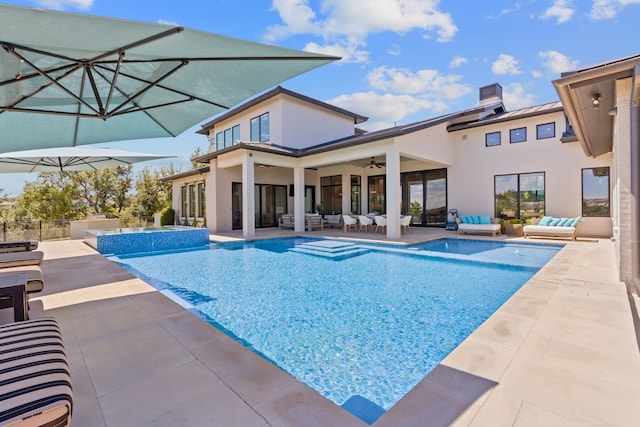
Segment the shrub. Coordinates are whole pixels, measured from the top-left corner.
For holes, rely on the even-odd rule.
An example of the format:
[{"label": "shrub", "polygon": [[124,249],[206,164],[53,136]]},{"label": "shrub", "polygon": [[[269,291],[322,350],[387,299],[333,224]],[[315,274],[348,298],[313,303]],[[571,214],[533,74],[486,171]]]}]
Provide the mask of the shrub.
[{"label": "shrub", "polygon": [[175,212],[173,208],[168,208],[162,213],[161,217],[160,222],[162,226],[167,225],[174,225],[175,223]]}]

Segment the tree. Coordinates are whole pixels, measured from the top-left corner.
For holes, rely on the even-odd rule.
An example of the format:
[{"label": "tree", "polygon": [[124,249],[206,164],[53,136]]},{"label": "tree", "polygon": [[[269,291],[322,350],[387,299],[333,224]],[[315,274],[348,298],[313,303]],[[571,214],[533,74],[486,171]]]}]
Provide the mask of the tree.
[{"label": "tree", "polygon": [[201,167],[207,166],[207,164],[203,163],[195,162],[194,159],[203,155],[199,146],[194,151],[190,158],[191,160],[192,165],[192,169],[197,169]]},{"label": "tree", "polygon": [[125,206],[128,202],[128,194],[132,187],[132,165],[118,166],[96,171],[90,171],[80,172],[76,174],[74,179],[78,186],[80,196],[89,207],[91,212],[97,214],[103,214],[110,217],[119,216]]},{"label": "tree", "polygon": [[64,221],[66,219],[75,219],[83,217],[86,213],[86,205],[80,202],[78,196],[78,187],[70,172],[56,172],[54,173],[40,173],[36,181],[26,184],[24,188],[23,193],[18,199],[17,204],[17,211],[22,210],[34,218],[48,220],[60,219]]},{"label": "tree", "polygon": [[170,182],[160,181],[161,178],[176,174],[172,164],[169,168],[163,168],[159,170],[151,170],[145,167],[138,175],[135,184],[136,194],[134,198],[134,213],[139,217],[150,217],[155,213],[159,213],[172,206],[172,185]]}]

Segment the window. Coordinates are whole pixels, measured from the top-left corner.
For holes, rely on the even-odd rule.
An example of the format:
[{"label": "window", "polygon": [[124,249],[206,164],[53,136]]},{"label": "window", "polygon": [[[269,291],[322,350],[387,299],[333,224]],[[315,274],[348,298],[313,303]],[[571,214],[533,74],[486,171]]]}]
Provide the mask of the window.
[{"label": "window", "polygon": [[523,128],[511,129],[510,132],[510,143],[517,143],[526,141],[526,127],[521,127]]},{"label": "window", "polygon": [[197,185],[198,202],[197,211],[197,217],[201,218],[205,217],[205,186],[204,182],[199,182]]},{"label": "window", "polygon": [[545,176],[543,172],[535,173],[513,174],[507,175],[498,175],[494,177],[495,207],[495,216],[501,218],[515,218],[524,219],[543,216],[545,211]]},{"label": "window", "polygon": [[609,178],[609,167],[600,167],[598,168],[588,168],[582,169],[582,216],[589,217],[610,217],[610,201]]},{"label": "window", "polygon": [[195,217],[196,209],[196,196],[195,185],[191,183],[188,187],[189,193],[189,205],[188,207],[189,217]]},{"label": "window", "polygon": [[251,141],[263,142],[270,141],[269,113],[265,113],[250,120],[251,134]]},{"label": "window", "polygon": [[222,132],[218,132],[216,135],[216,150],[220,150],[224,148],[224,133]]},{"label": "window", "polygon": [[240,126],[238,125],[232,127],[232,144],[235,145],[239,144],[240,142]]},{"label": "window", "polygon": [[554,138],[555,136],[555,122],[550,122],[552,123],[541,124],[536,126],[536,136],[538,140],[541,139]]},{"label": "window", "polygon": [[491,133],[487,133],[485,136],[485,145],[488,147],[496,146],[501,145],[501,133],[499,132],[493,132]]},{"label": "window", "polygon": [[356,214],[360,214],[361,200],[361,177],[356,175],[351,175],[351,213]]},{"label": "window", "polygon": [[383,174],[378,176],[369,176],[368,181],[368,189],[369,193],[368,202],[368,213],[386,214],[386,178]]},{"label": "window", "polygon": [[227,148],[232,146],[232,132],[231,128],[224,130],[224,147]]},{"label": "window", "polygon": [[342,214],[342,175],[331,176],[321,177],[321,202],[324,214]]},{"label": "window", "polygon": [[187,186],[182,186],[181,189],[181,204],[182,208],[181,212],[181,216],[186,217],[188,212],[188,205],[187,190]]}]

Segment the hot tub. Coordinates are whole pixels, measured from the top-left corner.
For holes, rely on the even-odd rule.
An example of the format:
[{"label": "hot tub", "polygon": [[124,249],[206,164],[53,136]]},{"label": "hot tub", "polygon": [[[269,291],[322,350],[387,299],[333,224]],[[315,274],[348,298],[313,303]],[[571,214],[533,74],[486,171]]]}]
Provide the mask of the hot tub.
[{"label": "hot tub", "polygon": [[112,228],[108,229],[86,230],[84,236],[85,242],[102,254],[117,255],[189,248],[203,246],[209,244],[209,232],[207,228],[199,228],[179,226],[164,226],[158,227]]}]

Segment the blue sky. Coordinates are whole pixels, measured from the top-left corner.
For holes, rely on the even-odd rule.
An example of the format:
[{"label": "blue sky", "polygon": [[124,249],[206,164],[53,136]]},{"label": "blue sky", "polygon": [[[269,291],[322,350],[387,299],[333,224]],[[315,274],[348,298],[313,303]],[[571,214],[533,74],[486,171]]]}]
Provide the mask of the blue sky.
[{"label": "blue sky", "polygon": [[[558,100],[551,83],[561,72],[640,53],[637,42],[640,13],[640,0],[514,0],[479,2],[473,1],[399,0],[193,0],[159,2],[110,0],[41,0],[37,1],[4,1],[10,4],[53,9],[143,21],[169,23],[258,42],[340,56],[342,60],[282,83],[284,87],[370,117],[361,127],[370,130],[406,123],[472,107],[477,104],[479,87],[496,82],[502,84],[504,102],[509,110]],[[198,146],[205,153],[208,149],[206,137],[194,134],[197,126],[174,139],[143,140],[112,143],[101,145],[137,151],[176,155],[173,164],[183,170],[188,168],[188,158]],[[0,188],[12,195],[20,193],[25,179],[35,179],[35,175],[4,175],[0,178]]]}]

